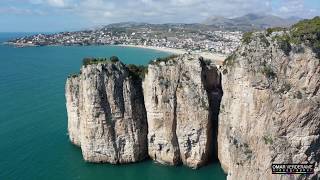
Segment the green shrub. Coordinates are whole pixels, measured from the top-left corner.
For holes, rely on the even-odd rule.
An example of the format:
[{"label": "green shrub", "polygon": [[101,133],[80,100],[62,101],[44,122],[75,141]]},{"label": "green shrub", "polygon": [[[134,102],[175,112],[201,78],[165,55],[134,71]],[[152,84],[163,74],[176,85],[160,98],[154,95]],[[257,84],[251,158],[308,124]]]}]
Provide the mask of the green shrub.
[{"label": "green shrub", "polygon": [[178,57],[179,56],[174,54],[166,57],[158,58],[156,60],[152,60],[148,63],[150,64],[155,65],[157,65],[162,62],[166,62],[164,63],[168,62],[168,61]]},{"label": "green shrub", "polygon": [[281,93],[287,92],[290,91],[291,87],[291,84],[287,82],[285,82],[281,87],[278,92]]},{"label": "green shrub", "polygon": [[88,57],[83,59],[83,64],[86,68],[87,65],[95,64],[104,63],[115,63],[120,61],[118,57],[117,56],[113,56],[109,58],[98,58]]},{"label": "green shrub", "polygon": [[248,55],[247,54],[246,52],[242,52],[241,55],[242,56],[244,57]]},{"label": "green shrub", "polygon": [[111,62],[115,63],[119,61],[119,58],[116,56],[111,56],[110,59]]},{"label": "green shrub", "polygon": [[247,148],[244,150],[244,154],[247,155],[247,159],[250,159],[252,156],[252,152],[253,154],[252,150],[251,150]]},{"label": "green shrub", "polygon": [[104,63],[105,63],[109,60],[106,58],[84,58],[83,60],[83,64],[86,68],[87,65],[95,64]]},{"label": "green shrub", "polygon": [[227,69],[223,69],[222,74],[223,72],[223,76],[224,75],[228,73],[228,70]]},{"label": "green shrub", "polygon": [[243,43],[248,44],[252,41],[252,38],[253,32],[246,32],[243,34],[242,41]]},{"label": "green shrub", "polygon": [[298,90],[295,94],[295,98],[300,99],[304,98],[303,97],[302,93],[299,91]]},{"label": "green shrub", "polygon": [[263,141],[264,139],[265,144],[273,144],[273,140],[271,136],[263,136]]},{"label": "green shrub", "polygon": [[262,34],[261,33],[260,38],[261,42],[265,44],[267,48],[268,47],[270,46],[270,44],[267,38]]},{"label": "green shrub", "polygon": [[75,78],[79,76],[79,73],[73,73],[69,75],[68,78]]},{"label": "green shrub", "polygon": [[191,80],[190,79],[190,77],[184,72],[182,75],[183,78],[187,81]]},{"label": "green shrub", "polygon": [[272,66],[266,65],[264,65],[262,69],[262,73],[268,78],[270,79],[274,79],[276,76],[276,74],[271,67]]},{"label": "green shrub", "polygon": [[235,62],[236,57],[235,53],[234,53],[230,55],[224,60],[223,65],[228,66],[232,66]]},{"label": "green shrub", "polygon": [[224,104],[223,106],[222,104],[220,107],[220,112],[224,112],[225,108]]},{"label": "green shrub", "polygon": [[170,81],[165,79],[162,77],[160,77],[159,80],[159,85],[166,88],[166,89],[169,88],[170,84]]},{"label": "green shrub", "polygon": [[289,91],[291,88],[291,84],[287,83],[286,82],[283,86],[285,91]]},{"label": "green shrub", "polygon": [[200,58],[199,61],[200,59],[201,63],[203,63],[205,65],[209,65],[213,62],[209,59]]},{"label": "green shrub", "polygon": [[280,41],[279,43],[280,47],[287,56],[289,56],[292,49],[292,48],[291,44],[287,41]]},{"label": "green shrub", "polygon": [[162,103],[169,103],[170,101],[169,97],[166,95],[162,96],[162,100],[161,98]]},{"label": "green shrub", "polygon": [[127,65],[126,65],[128,69],[129,73],[129,77],[130,76],[134,78],[139,78],[143,79],[145,76],[145,75],[148,71],[148,67],[146,66],[141,65],[139,66],[133,64],[129,64]]},{"label": "green shrub", "polygon": [[204,108],[205,110],[209,110],[209,106],[208,102],[207,102],[203,99],[201,99],[201,102],[200,107]]},{"label": "green shrub", "polygon": [[275,27],[273,28],[269,28],[265,31],[267,32],[266,35],[269,36],[274,32],[284,31],[288,29],[281,27]]},{"label": "green shrub", "polygon": [[299,22],[291,27],[291,31],[292,37],[295,42],[299,43],[303,42],[304,43],[308,46],[310,46],[317,55],[319,58],[320,56],[320,17],[315,17],[315,18],[308,20],[303,20]]},{"label": "green shrub", "polygon": [[283,34],[285,35],[277,36],[275,38],[280,48],[288,57],[292,49],[291,43],[292,41],[291,37],[287,34]]}]

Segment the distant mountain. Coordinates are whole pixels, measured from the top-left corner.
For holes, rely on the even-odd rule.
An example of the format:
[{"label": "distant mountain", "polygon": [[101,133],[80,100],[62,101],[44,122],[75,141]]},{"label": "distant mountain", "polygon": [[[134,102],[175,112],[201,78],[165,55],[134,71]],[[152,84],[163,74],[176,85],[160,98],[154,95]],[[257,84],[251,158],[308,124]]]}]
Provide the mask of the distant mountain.
[{"label": "distant mountain", "polygon": [[113,28],[122,28],[126,29],[139,28],[148,28],[157,29],[160,31],[166,31],[169,29],[187,29],[196,31],[201,30],[205,31],[210,30],[229,30],[233,31],[235,30],[244,31],[248,31],[265,29],[271,27],[287,27],[297,22],[302,19],[297,17],[283,18],[272,15],[248,14],[243,16],[234,18],[227,18],[220,16],[216,16],[210,17],[201,23],[189,23],[191,24],[183,23],[172,23],[156,24],[141,22],[123,22],[110,24],[105,26],[98,27],[94,30]]},{"label": "distant mountain", "polygon": [[251,13],[240,17],[232,18],[227,18],[215,16],[216,17],[211,17],[207,19],[203,22],[203,24],[221,27],[224,28],[236,28],[245,30],[258,29],[263,29],[271,27],[287,27],[301,20],[301,18],[296,17],[282,18],[277,16],[271,15],[267,15],[255,14]]},{"label": "distant mountain", "polygon": [[112,28],[124,28],[131,27],[144,26],[148,25],[148,23],[138,22],[121,22],[119,23],[115,23],[107,25],[107,27]]},{"label": "distant mountain", "polygon": [[210,25],[220,25],[233,24],[234,22],[230,19],[220,16],[212,16],[214,17],[210,17],[203,22],[203,24]]}]

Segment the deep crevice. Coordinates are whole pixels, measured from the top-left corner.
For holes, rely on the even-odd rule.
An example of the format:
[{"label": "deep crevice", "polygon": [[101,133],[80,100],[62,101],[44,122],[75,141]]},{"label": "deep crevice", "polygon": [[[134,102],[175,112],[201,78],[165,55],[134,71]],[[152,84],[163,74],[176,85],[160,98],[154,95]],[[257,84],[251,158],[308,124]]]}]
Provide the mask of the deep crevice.
[{"label": "deep crevice", "polygon": [[174,90],[174,94],[173,101],[174,99],[173,110],[173,116],[174,114],[173,125],[172,130],[174,134],[173,141],[173,143],[172,144],[177,147],[177,148],[174,153],[177,154],[175,155],[176,159],[174,159],[174,163],[178,165],[180,165],[182,162],[182,156],[180,150],[179,142],[176,130],[177,128],[177,93],[178,87],[180,83],[180,80],[181,68],[182,70],[181,66],[179,66],[178,71],[178,75],[179,75],[177,84]]},{"label": "deep crevice", "polygon": [[[136,113],[132,113],[134,114],[139,114],[138,117],[133,117],[133,119],[142,118],[143,118],[143,121],[137,121],[142,124],[136,125],[142,127],[146,127],[146,129],[140,129],[140,133],[144,133],[144,139],[139,139],[140,143],[139,144],[139,150],[140,152],[137,158],[140,160],[143,160],[148,158],[148,129],[147,114],[145,106],[144,99],[142,83],[142,79],[140,78],[136,79],[132,78],[131,81],[132,85],[131,83],[130,89],[131,87],[131,92],[134,92],[134,96],[131,99],[133,103],[131,105],[132,111]],[[136,106],[137,103],[139,107]]]},{"label": "deep crevice", "polygon": [[208,64],[202,59],[200,59],[202,67],[202,73],[201,75],[204,86],[207,93],[207,95],[209,102],[209,118],[211,123],[210,132],[207,132],[210,134],[211,138],[209,144],[209,161],[217,162],[218,161],[218,143],[217,139],[218,133],[218,122],[220,109],[220,105],[223,94],[223,92],[221,82],[221,73],[216,66],[212,64],[213,63]]}]

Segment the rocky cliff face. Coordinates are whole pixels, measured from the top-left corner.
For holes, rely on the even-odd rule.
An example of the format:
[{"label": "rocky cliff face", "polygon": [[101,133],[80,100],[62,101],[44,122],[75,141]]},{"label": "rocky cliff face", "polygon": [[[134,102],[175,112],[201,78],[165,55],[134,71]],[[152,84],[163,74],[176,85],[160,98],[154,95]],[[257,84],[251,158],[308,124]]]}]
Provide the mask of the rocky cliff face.
[{"label": "rocky cliff face", "polygon": [[74,78],[68,78],[65,88],[66,102],[68,118],[68,128],[69,138],[72,143],[78,146],[80,146],[81,145],[80,140],[80,117],[79,106],[80,108],[79,99],[79,95],[80,97],[79,90],[79,77],[77,76],[72,77]]},{"label": "rocky cliff face", "polygon": [[190,167],[196,168],[206,163],[212,155],[213,131],[212,123],[214,116],[212,109],[211,102],[214,94],[219,94],[220,76],[216,67],[209,62],[206,64],[204,60],[197,57],[193,57],[185,55],[165,61],[157,61],[148,66],[148,72],[143,83],[146,111],[147,109],[148,129],[148,151],[151,158],[161,163],[175,165],[181,162]]},{"label": "rocky cliff face", "polygon": [[83,66],[80,75],[68,78],[66,85],[66,93],[68,117],[68,127],[70,140],[75,144],[81,145],[82,153],[85,160],[91,162],[127,163],[134,162],[144,159],[147,155],[147,128],[146,115],[141,85],[141,80],[134,78],[130,76],[127,68],[121,62],[109,62],[107,63],[100,63]]},{"label": "rocky cliff face", "polygon": [[[271,175],[271,163],[315,163],[318,171],[320,159],[320,96],[319,92],[320,84],[320,70],[319,61],[312,49],[306,46],[291,44],[280,39],[283,34],[275,32],[271,34],[265,33],[254,33],[249,41],[243,44],[232,56],[227,59],[223,70],[222,85],[224,93],[220,107],[218,140],[219,148],[219,159],[223,168],[228,174],[228,180],[244,179],[248,180],[267,179],[291,179],[286,175]],[[314,174],[307,179],[315,178],[320,176]],[[307,178],[300,175],[301,179]],[[297,179],[298,175],[292,178]]]}]

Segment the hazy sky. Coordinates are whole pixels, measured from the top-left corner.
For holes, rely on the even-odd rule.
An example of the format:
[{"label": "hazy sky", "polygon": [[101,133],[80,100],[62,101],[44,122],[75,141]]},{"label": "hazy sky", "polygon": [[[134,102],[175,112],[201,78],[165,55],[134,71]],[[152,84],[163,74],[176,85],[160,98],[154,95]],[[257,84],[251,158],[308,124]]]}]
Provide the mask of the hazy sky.
[{"label": "hazy sky", "polygon": [[309,18],[315,16],[320,15],[320,0],[225,0],[0,0],[0,32],[51,32],[69,30],[77,30],[85,28],[117,22],[123,22],[130,21],[155,23],[176,22],[190,23],[195,22],[201,22],[210,16],[218,16],[231,17],[240,16],[249,13],[265,13],[277,15],[282,17],[297,16],[304,18]]}]

